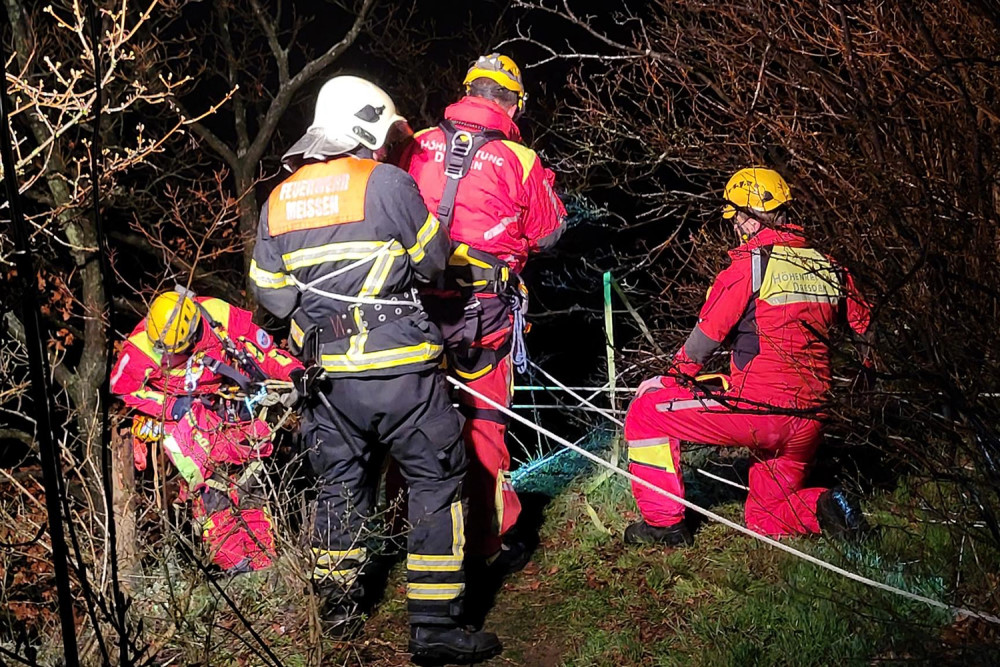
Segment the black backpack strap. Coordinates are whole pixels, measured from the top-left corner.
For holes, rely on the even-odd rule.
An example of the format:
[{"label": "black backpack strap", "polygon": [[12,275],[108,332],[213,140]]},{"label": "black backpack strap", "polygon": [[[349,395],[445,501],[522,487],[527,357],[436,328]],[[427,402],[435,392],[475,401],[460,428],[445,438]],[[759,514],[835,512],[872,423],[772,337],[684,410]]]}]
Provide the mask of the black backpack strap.
[{"label": "black backpack strap", "polygon": [[490,129],[479,131],[459,130],[450,120],[443,120],[439,126],[444,134],[447,150],[444,162],[445,184],[437,211],[437,217],[446,228],[450,228],[454,213],[454,209],[459,183],[468,173],[480,148],[491,141],[506,139],[502,131]]}]

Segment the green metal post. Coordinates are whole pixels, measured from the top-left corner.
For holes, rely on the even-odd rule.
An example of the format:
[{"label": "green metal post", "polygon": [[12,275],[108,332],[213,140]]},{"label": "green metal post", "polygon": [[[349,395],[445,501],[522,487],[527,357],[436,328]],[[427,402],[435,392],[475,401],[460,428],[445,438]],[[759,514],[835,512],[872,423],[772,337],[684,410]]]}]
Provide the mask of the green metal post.
[{"label": "green metal post", "polygon": [[615,350],[613,317],[612,300],[612,286],[613,280],[612,275],[610,271],[603,274],[604,310],[604,318],[606,338],[606,354],[609,392],[609,403],[613,411],[617,410],[616,385]]}]

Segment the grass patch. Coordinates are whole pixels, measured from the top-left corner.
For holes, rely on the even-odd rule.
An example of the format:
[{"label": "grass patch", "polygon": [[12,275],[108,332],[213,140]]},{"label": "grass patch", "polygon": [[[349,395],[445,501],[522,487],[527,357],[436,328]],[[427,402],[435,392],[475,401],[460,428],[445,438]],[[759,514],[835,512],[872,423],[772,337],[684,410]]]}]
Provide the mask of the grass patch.
[{"label": "grass patch", "polygon": [[[595,488],[586,480],[573,482],[547,509],[535,563],[503,591],[489,625],[496,629],[509,630],[517,645],[509,648],[505,658],[517,664],[614,665],[815,665],[868,663],[877,660],[926,660],[965,653],[980,658],[990,653],[982,645],[972,654],[947,636],[954,622],[949,613],[856,583],[713,523],[702,525],[693,549],[626,548],[619,537],[627,524],[638,517],[626,479],[614,476]],[[883,530],[860,545],[847,545],[818,538],[796,538],[788,543],[831,563],[912,592],[946,601],[961,565],[954,562],[955,536],[948,526],[881,519],[891,513],[894,498],[887,496],[867,502]],[[741,522],[742,502],[729,497],[703,499],[718,513]],[[537,662],[539,643],[548,645],[550,661]],[[693,500],[699,494],[698,479],[688,487]],[[553,647],[558,647],[558,658],[551,657]],[[982,575],[982,562],[975,569]]]}]

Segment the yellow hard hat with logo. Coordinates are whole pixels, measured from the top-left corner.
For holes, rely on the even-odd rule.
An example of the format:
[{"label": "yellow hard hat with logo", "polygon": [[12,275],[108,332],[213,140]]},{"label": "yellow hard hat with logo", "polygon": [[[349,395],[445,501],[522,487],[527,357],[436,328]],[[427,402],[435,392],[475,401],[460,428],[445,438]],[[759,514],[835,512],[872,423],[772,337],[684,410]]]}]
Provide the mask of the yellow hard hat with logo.
[{"label": "yellow hard hat with logo", "polygon": [[170,353],[180,353],[188,348],[197,332],[201,317],[199,309],[192,299],[177,292],[167,292],[156,297],[150,307],[146,320],[146,333],[154,348],[160,351]]},{"label": "yellow hard hat with logo", "polygon": [[780,174],[773,170],[762,167],[750,167],[742,169],[732,176],[725,187],[724,197],[728,204],[723,207],[723,217],[727,219],[732,218],[738,209],[762,212],[770,212],[792,200],[789,187]]},{"label": "yellow hard hat with logo", "polygon": [[492,53],[480,57],[468,71],[463,82],[467,89],[474,80],[481,78],[490,79],[506,89],[516,93],[518,97],[517,107],[519,111],[523,110],[526,96],[520,69],[510,57],[497,53]]}]

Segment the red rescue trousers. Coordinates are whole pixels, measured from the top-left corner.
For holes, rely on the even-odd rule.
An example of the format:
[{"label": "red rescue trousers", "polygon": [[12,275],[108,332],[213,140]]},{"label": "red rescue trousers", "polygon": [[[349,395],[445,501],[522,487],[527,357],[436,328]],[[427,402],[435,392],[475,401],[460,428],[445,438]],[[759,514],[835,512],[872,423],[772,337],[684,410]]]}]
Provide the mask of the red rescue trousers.
[{"label": "red rescue trousers", "polygon": [[[501,536],[516,523],[521,507],[510,478],[510,456],[506,445],[507,417],[492,406],[469,393],[459,391],[460,410],[466,417],[463,434],[470,463],[466,475],[466,492],[469,499],[468,517],[466,526],[468,554],[475,556],[491,556],[501,548]],[[512,371],[510,354],[499,358],[488,372],[472,379],[456,368],[455,376],[472,389],[506,407],[510,408],[512,396]]]},{"label": "red rescue trousers", "polygon": [[[749,492],[745,508],[746,525],[757,532],[774,537],[820,532],[815,510],[818,498],[826,489],[801,487],[823,433],[820,421],[814,418],[762,412],[762,408],[742,403],[736,397],[715,401],[664,377],[665,388],[649,391],[634,400],[628,410],[625,422],[625,436],[629,449],[630,471],[637,476],[679,497],[685,497],[681,466],[681,441],[722,446],[750,447],[754,458],[749,474]],[[633,482],[633,492],[643,519],[651,526],[670,526],[683,520],[685,507],[675,501]]]}]

